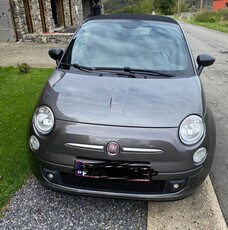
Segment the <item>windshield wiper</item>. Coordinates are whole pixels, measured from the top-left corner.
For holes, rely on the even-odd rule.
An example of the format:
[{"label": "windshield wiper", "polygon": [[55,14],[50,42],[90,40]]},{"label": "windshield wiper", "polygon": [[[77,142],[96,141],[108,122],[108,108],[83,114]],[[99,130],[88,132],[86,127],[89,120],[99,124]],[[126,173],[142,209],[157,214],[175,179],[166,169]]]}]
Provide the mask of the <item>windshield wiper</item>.
[{"label": "windshield wiper", "polygon": [[123,71],[123,68],[107,67],[94,67],[95,72],[96,70],[100,72],[106,72],[115,74],[119,75],[126,76],[129,78],[136,78],[135,74],[133,73]]},{"label": "windshield wiper", "polygon": [[77,69],[88,72],[94,71],[94,68],[86,66],[81,65],[76,63],[71,64],[67,63],[61,63],[61,65],[71,66]]},{"label": "windshield wiper", "polygon": [[[144,74],[152,76],[161,76],[170,77],[174,77],[174,75],[164,73],[159,71],[153,70],[137,69],[129,67],[120,68],[114,67],[95,67],[94,70],[109,71],[122,71],[126,73],[137,74]],[[115,72],[120,74],[122,73],[120,72]]]},{"label": "windshield wiper", "polygon": [[162,72],[154,70],[153,70],[137,69],[128,67],[124,67],[123,69],[125,73],[126,72],[140,74],[145,74],[155,76],[163,76],[170,77],[174,77],[174,75],[163,73],[165,72]]},{"label": "windshield wiper", "polygon": [[[88,72],[97,71],[98,69],[99,68],[94,68],[85,66],[75,63],[71,64],[67,63],[61,63],[61,65],[71,66],[78,69],[82,71]],[[103,68],[105,69],[101,68],[102,70],[107,71],[110,73],[119,74],[117,75],[122,75],[126,76],[130,78],[135,78],[135,75],[131,73],[127,73],[121,72],[113,71],[108,68],[109,69]],[[99,76],[103,76],[102,74]]]}]

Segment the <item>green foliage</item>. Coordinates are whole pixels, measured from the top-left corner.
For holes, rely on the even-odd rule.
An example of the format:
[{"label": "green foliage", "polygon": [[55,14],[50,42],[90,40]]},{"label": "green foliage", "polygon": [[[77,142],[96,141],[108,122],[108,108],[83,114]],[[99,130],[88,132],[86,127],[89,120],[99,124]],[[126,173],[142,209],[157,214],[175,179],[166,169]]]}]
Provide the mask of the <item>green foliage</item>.
[{"label": "green foliage", "polygon": [[164,0],[153,0],[152,3],[153,7],[155,12],[158,12],[165,15],[169,15],[173,14],[173,8],[174,8],[176,4],[176,0],[168,0],[170,1]]},{"label": "green foliage", "polygon": [[205,12],[201,13],[196,14],[195,18],[194,16],[194,21],[199,22],[207,22],[211,23],[215,22],[215,12]]},{"label": "green foliage", "polygon": [[17,66],[19,70],[19,73],[24,74],[28,74],[30,72],[30,68],[28,64],[26,63],[20,63],[22,64],[18,64]]},{"label": "green foliage", "polygon": [[[132,13],[147,14],[151,14],[153,10],[157,14],[161,14],[170,15],[178,12],[177,11],[178,0],[124,0],[104,0],[104,3],[105,13]],[[182,12],[186,12],[189,11],[194,12],[198,10],[200,6],[200,1],[198,0],[187,0],[183,1],[183,0],[179,2],[181,4],[180,8]],[[205,8],[209,8],[212,6],[213,0],[204,0],[204,6]]]},{"label": "green foliage", "polygon": [[151,0],[141,0],[143,1],[138,1],[139,3],[125,7],[124,8],[112,11],[112,13],[125,13],[142,14],[151,14],[152,12],[152,4]]},{"label": "green foliage", "polygon": [[228,9],[224,9],[216,12],[204,12],[196,14],[192,19],[187,21],[188,22],[192,24],[203,26],[208,28],[223,32],[228,33]]},{"label": "green foliage", "polygon": [[[192,8],[198,8],[199,10],[201,1],[199,0],[185,0],[185,2],[189,5],[189,9],[190,8],[194,7]],[[203,2],[203,6],[207,8],[207,7],[212,6],[213,2],[213,0],[204,0]]]},{"label": "green foliage", "polygon": [[[186,12],[191,11],[191,8],[190,10],[189,6],[185,1],[181,1],[180,7],[180,11],[182,12]],[[172,9],[172,12],[173,14],[178,13],[178,1],[176,1],[175,5]],[[193,8],[192,11],[193,10],[194,10]]]},{"label": "green foliage", "polygon": [[28,122],[39,95],[48,77],[52,71],[52,69],[33,69],[26,75],[20,75],[19,68],[9,67],[4,68],[0,68],[0,131],[0,138],[1,142],[0,149],[0,210],[13,193],[19,189],[28,177],[30,171],[27,156],[28,152],[27,149],[28,143],[27,136]]},{"label": "green foliage", "polygon": [[220,10],[216,12],[204,12],[196,14],[196,15],[193,19],[193,21],[203,23],[215,23],[215,22],[219,24],[227,24],[228,20],[228,9],[223,9],[225,10]]},{"label": "green foliage", "polygon": [[196,22],[192,20],[188,20],[189,23],[202,26],[207,28],[223,32],[228,33],[228,23],[221,24],[215,23],[200,22]]},{"label": "green foliage", "polygon": [[[124,13],[143,14],[150,14],[154,11],[158,14],[165,14],[165,15],[169,14],[173,14],[175,5],[176,4],[176,0],[168,0],[170,1],[164,0],[141,0],[139,1],[134,1],[136,2],[134,4],[130,4],[124,7],[122,7],[112,10],[108,11],[111,13]],[[118,0],[116,2],[112,4],[117,4],[117,6]],[[132,3],[135,2],[130,0],[128,0]],[[186,6],[186,4],[182,6]]]},{"label": "green foliage", "polygon": [[138,4],[144,0],[105,0],[103,1],[104,5],[105,13],[113,13],[113,11],[120,10],[126,7],[126,8],[130,6]]}]

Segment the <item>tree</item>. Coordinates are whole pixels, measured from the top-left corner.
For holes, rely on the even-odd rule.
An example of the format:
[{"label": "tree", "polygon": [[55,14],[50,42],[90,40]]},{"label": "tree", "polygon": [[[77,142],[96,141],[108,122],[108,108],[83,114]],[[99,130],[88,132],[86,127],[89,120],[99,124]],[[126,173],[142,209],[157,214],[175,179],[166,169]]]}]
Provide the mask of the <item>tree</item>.
[{"label": "tree", "polygon": [[[115,13],[113,14],[120,13],[125,13],[142,14],[151,14],[152,10],[152,0],[115,0],[110,1],[111,0],[106,0],[106,7],[105,9],[107,13]],[[110,5],[107,4],[112,3],[112,1],[115,3]]]},{"label": "tree", "polygon": [[126,7],[129,7],[133,5],[141,3],[144,0],[103,0],[103,1],[105,12],[110,13],[116,10],[120,10]]},{"label": "tree", "polygon": [[202,0],[204,1],[198,0],[186,0],[186,2],[189,6],[190,8],[194,6],[194,7],[199,8],[200,8],[201,3],[203,7],[207,6],[208,7],[212,7],[213,1],[214,0]]},{"label": "tree", "polygon": [[157,12],[157,11],[161,13],[161,14],[168,15],[173,13],[172,10],[174,7],[176,3],[176,0],[168,0],[170,1],[164,0],[153,0],[153,4],[152,4],[154,8],[155,12]]}]

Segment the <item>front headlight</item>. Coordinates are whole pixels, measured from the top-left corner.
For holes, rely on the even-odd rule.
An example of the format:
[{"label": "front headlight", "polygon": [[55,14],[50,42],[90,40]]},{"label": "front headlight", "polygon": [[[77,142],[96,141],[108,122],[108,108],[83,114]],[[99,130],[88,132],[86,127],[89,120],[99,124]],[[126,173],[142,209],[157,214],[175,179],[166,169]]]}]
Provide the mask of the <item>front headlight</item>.
[{"label": "front headlight", "polygon": [[197,115],[191,115],[184,119],[180,126],[179,133],[180,140],[185,144],[188,145],[192,145],[198,142],[202,137],[205,133],[205,126],[203,121],[201,117]]},{"label": "front headlight", "polygon": [[35,114],[34,112],[33,120],[35,127],[41,134],[45,135],[51,132],[54,126],[54,116],[52,111],[49,107],[45,106],[40,106],[40,107],[36,109]]}]

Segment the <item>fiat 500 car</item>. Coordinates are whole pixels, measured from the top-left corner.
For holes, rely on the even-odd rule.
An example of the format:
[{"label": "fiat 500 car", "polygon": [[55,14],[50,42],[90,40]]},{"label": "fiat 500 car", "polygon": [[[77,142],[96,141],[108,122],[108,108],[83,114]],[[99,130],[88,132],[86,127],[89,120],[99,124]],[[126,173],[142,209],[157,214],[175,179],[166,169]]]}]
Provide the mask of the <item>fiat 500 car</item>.
[{"label": "fiat 500 car", "polygon": [[215,60],[212,56],[205,54],[199,55],[195,63],[183,32],[179,24],[174,19],[158,16],[132,15],[124,15],[106,16],[95,16],[85,21],[77,30],[65,51],[59,48],[54,48],[49,51],[49,56],[56,61],[57,66],[47,82],[34,111],[30,124],[29,135],[30,157],[33,173],[42,185],[50,189],[74,194],[147,200],[172,200],[184,198],[192,193],[204,180],[208,174],[213,160],[215,144],[215,127],[213,118],[207,104],[199,76],[204,67],[211,65]]}]

